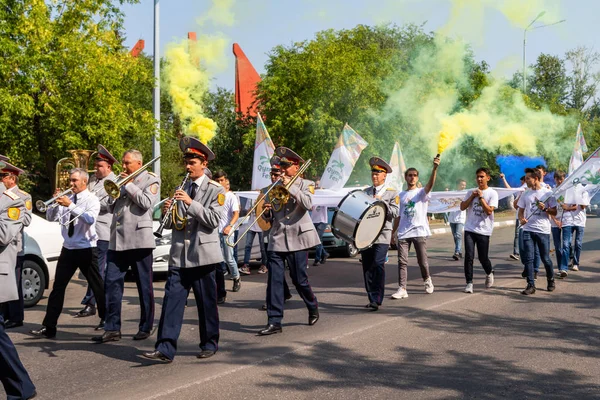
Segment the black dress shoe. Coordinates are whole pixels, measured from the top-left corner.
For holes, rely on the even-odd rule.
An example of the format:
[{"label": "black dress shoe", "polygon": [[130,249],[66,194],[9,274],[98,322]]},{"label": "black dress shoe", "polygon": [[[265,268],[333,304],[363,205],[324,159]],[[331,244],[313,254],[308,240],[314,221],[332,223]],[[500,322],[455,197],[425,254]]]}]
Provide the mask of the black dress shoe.
[{"label": "black dress shoe", "polygon": [[90,305],[86,305],[83,309],[78,312],[74,317],[77,318],[81,318],[85,317],[94,316],[96,313],[96,309],[95,307]]},{"label": "black dress shoe", "polygon": [[314,309],[316,310],[309,310],[308,324],[311,325],[311,326],[316,324],[319,319],[319,313],[318,309]]},{"label": "black dress shoe", "polygon": [[224,297],[218,298],[217,303],[218,304],[224,304],[226,301],[226,296]]},{"label": "black dress shoe", "polygon": [[232,290],[233,292],[237,292],[240,290],[241,286],[241,279],[238,277],[233,279],[233,286]]},{"label": "black dress shoe", "polygon": [[275,334],[277,333],[281,333],[283,328],[279,325],[277,325],[270,324],[266,326],[266,328],[258,332],[258,335],[262,336]]},{"label": "black dress shoe", "polygon": [[372,302],[365,306],[366,308],[372,311],[378,311],[379,307],[378,303]]},{"label": "black dress shoe", "polygon": [[196,357],[200,359],[210,358],[211,357],[216,353],[216,351],[210,350],[202,350]]},{"label": "black dress shoe", "polygon": [[144,358],[150,359],[156,361],[160,361],[166,363],[170,363],[173,361],[167,357],[159,351],[157,350],[156,350],[152,352],[146,352],[142,354]]},{"label": "black dress shoe", "polygon": [[56,328],[50,328],[43,326],[40,329],[36,330],[31,330],[30,333],[34,336],[38,337],[55,338],[56,334]]},{"label": "black dress shoe", "polygon": [[9,329],[23,326],[23,321],[18,321],[20,322],[14,321],[9,321],[5,323],[5,329]]},{"label": "black dress shoe", "polygon": [[99,331],[99,330],[103,330],[105,326],[105,320],[103,320],[101,319],[99,324],[96,326],[94,330]]},{"label": "black dress shoe", "polygon": [[133,340],[144,340],[150,337],[151,336],[151,332],[145,332],[140,330],[133,336]]},{"label": "black dress shoe", "polygon": [[105,331],[103,335],[101,336],[93,336],[91,340],[97,343],[104,343],[112,341],[119,341],[121,338],[121,332],[119,331]]}]

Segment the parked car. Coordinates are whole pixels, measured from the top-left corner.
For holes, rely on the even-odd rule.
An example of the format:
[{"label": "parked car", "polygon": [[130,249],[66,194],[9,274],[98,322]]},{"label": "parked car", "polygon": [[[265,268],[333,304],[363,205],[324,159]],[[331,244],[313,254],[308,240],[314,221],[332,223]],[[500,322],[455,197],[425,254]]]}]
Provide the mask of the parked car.
[{"label": "parked car", "polygon": [[594,195],[590,201],[590,205],[588,207],[587,211],[588,213],[596,216],[600,216],[600,192],[599,192]]}]

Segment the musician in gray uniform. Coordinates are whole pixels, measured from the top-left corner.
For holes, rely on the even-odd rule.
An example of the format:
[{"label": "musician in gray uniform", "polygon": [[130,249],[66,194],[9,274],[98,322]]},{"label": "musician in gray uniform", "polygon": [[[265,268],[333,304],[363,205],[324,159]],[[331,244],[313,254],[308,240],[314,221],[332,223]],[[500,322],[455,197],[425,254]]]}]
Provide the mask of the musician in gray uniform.
[{"label": "musician in gray uniform", "polygon": [[[8,399],[27,399],[35,397],[36,393],[35,388],[28,374],[20,360],[15,347],[5,330],[4,315],[2,310],[4,303],[18,299],[17,281],[15,275],[15,267],[17,255],[17,246],[23,227],[23,222],[26,214],[25,203],[19,195],[11,191],[5,190],[0,195],[0,380],[3,385]],[[4,162],[0,162],[1,167]]]},{"label": "musician in gray uniform", "polygon": [[372,157],[369,162],[371,169],[372,186],[364,189],[365,193],[384,202],[386,206],[386,217],[384,226],[382,230],[375,240],[372,246],[361,252],[363,272],[365,284],[365,288],[368,296],[369,302],[366,307],[370,310],[377,311],[381,305],[383,300],[385,288],[385,262],[391,241],[393,221],[398,216],[399,202],[398,192],[385,184],[387,174],[392,172],[390,165],[379,157]]},{"label": "musician in gray uniform", "polygon": [[[98,150],[95,162],[95,174],[90,179],[88,187],[90,191],[97,196],[100,202],[100,212],[96,222],[96,231],[98,238],[97,244],[98,258],[98,267],[99,273],[103,280],[105,279],[106,261],[110,238],[110,226],[112,222],[112,214],[109,209],[110,207],[109,201],[111,197],[107,195],[104,185],[104,181],[114,181],[116,178],[112,168],[113,164],[117,162],[116,158],[102,145],[98,145]],[[87,291],[82,301],[84,308],[77,313],[75,317],[86,317],[95,315],[96,311],[96,300],[89,285]],[[102,319],[96,329],[97,330],[104,328],[104,322]]]},{"label": "musician in gray uniform", "polygon": [[[264,329],[258,332],[259,335],[269,335],[282,332],[281,322],[283,318],[284,296],[283,282],[285,272],[284,261],[288,264],[292,280],[300,296],[304,301],[309,311],[308,324],[313,326],[319,319],[318,303],[308,281],[307,270],[308,250],[320,243],[316,230],[308,212],[312,207],[312,197],[315,187],[313,182],[298,177],[289,188],[289,200],[285,203],[274,200],[273,189],[264,204],[265,212],[262,217],[273,224],[269,235],[268,264],[267,304],[268,324]],[[280,165],[283,171],[282,184],[286,186],[297,173],[304,160],[296,153],[286,147],[278,147],[274,152],[280,159]]]},{"label": "musician in gray uniform", "polygon": [[[196,138],[184,137],[180,142],[189,178],[185,186],[175,192],[174,198],[177,202],[172,211],[171,219],[165,227],[172,230],[172,241],[169,258],[169,271],[165,291],[155,351],[142,354],[146,358],[167,363],[172,361],[176,352],[178,339],[183,321],[185,306],[190,289],[194,292],[198,313],[201,352],[196,357],[201,359],[208,358],[214,355],[218,349],[219,333],[219,322],[217,300],[217,287],[215,279],[215,271],[223,260],[219,239],[219,223],[223,216],[223,205],[225,201],[225,190],[221,185],[206,176],[204,170],[208,161],[212,161],[215,157],[213,152]],[[164,203],[163,212],[168,212],[173,200],[169,199]]]},{"label": "musician in gray uniform", "polygon": [[24,228],[30,225],[32,217],[32,197],[26,192],[21,190],[18,186],[18,182],[19,176],[25,171],[5,161],[5,166],[0,169],[0,176],[2,176],[2,184],[5,189],[17,194],[25,202],[25,212],[23,222],[23,228],[18,236],[17,250],[18,250],[15,273],[19,297],[18,300],[8,302],[4,305],[5,309],[5,329],[23,326],[24,316],[24,303],[22,287],[22,269],[24,261],[24,253],[23,244]]},{"label": "musician in gray uniform", "polygon": [[[109,212],[113,213],[105,279],[105,292],[107,304],[105,330],[103,336],[96,336],[91,339],[98,343],[121,340],[121,310],[125,276],[130,266],[136,281],[140,305],[140,315],[139,330],[133,338],[135,340],[142,340],[151,336],[154,320],[154,299],[152,275],[152,252],[156,245],[153,233],[153,210],[160,197],[160,178],[148,171],[143,171],[133,179],[120,187],[120,196],[109,206]],[[133,149],[125,152],[122,159],[122,167],[121,180],[139,170],[143,165],[142,153]]]}]

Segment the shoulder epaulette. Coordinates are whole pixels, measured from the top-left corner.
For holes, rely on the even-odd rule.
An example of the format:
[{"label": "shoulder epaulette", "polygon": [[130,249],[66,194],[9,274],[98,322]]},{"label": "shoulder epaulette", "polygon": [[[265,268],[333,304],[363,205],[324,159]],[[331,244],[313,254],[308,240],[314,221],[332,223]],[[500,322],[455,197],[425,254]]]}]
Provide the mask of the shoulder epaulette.
[{"label": "shoulder epaulette", "polygon": [[18,189],[19,193],[24,197],[30,196],[30,194],[20,189]]},{"label": "shoulder epaulette", "polygon": [[16,200],[20,198],[17,194],[9,190],[5,190],[7,191],[4,191],[4,194],[11,198],[12,200]]},{"label": "shoulder epaulette", "polygon": [[221,187],[223,186],[219,183],[213,180],[209,179],[209,183],[219,187]]},{"label": "shoulder epaulette", "polygon": [[157,174],[153,173],[155,172],[148,171],[149,174],[154,177],[157,177]]},{"label": "shoulder epaulette", "polygon": [[385,189],[388,191],[396,191],[396,189],[390,187],[390,188]]}]

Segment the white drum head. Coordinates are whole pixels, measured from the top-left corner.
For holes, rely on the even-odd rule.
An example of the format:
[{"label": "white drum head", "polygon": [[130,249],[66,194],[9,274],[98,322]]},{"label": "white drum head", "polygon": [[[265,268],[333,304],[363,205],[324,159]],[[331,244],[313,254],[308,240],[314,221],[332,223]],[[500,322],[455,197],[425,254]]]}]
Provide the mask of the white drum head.
[{"label": "white drum head", "polygon": [[354,239],[356,247],[361,250],[370,246],[376,239],[385,223],[386,211],[385,206],[379,204],[375,204],[365,212],[356,230],[356,234]]}]

